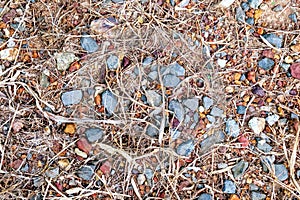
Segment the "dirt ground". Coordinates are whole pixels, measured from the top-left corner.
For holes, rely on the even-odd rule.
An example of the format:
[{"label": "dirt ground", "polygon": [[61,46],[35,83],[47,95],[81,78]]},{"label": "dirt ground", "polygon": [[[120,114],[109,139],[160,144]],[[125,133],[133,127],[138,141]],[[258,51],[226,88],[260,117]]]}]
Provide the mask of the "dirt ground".
[{"label": "dirt ground", "polygon": [[256,0],[215,1],[182,0],[134,0],[130,1],[116,0],[95,1],[89,0],[3,0],[0,4],[0,199],[195,199],[199,200],[222,199],[236,200],[241,199],[300,199],[300,145],[299,141],[300,89],[300,0]]}]

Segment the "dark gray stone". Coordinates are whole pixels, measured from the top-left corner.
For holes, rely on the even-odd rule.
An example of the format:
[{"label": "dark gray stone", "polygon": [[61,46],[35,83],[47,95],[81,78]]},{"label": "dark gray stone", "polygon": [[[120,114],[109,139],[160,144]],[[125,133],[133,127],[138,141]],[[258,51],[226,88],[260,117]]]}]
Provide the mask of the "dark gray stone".
[{"label": "dark gray stone", "polygon": [[174,112],[175,116],[179,121],[183,121],[184,119],[184,115],[185,111],[184,110],[183,105],[176,100],[172,100],[169,102],[169,106],[168,107],[170,111]]},{"label": "dark gray stone", "polygon": [[258,8],[263,1],[264,0],[248,0],[249,5],[251,8],[258,9]]},{"label": "dark gray stone", "polygon": [[84,180],[91,180],[94,175],[95,166],[90,166],[86,165],[84,166],[83,166],[78,170],[76,174],[77,174],[77,176]]},{"label": "dark gray stone", "polygon": [[285,166],[286,165],[280,164],[276,164],[274,165],[275,169],[275,176],[279,179],[277,180],[284,181],[287,179],[288,179],[288,171]]},{"label": "dark gray stone", "polygon": [[273,33],[269,33],[271,34],[266,34],[262,36],[271,44],[278,48],[281,48],[282,46],[282,41],[283,41],[282,37],[280,37]]},{"label": "dark gray stone", "polygon": [[62,104],[63,102],[64,106],[67,106],[72,105],[80,103],[81,99],[82,101],[83,96],[83,92],[80,90],[74,90],[72,91],[64,92],[61,96]]},{"label": "dark gray stone", "polygon": [[201,149],[204,153],[205,152],[208,150],[214,145],[218,143],[220,143],[224,141],[225,137],[224,133],[221,131],[215,131],[215,133],[205,139],[200,143]]},{"label": "dark gray stone", "polygon": [[236,10],[236,20],[242,22],[246,21],[245,20],[246,15],[244,11],[241,7],[237,7]]},{"label": "dark gray stone", "polygon": [[85,131],[85,135],[88,141],[91,142],[95,142],[103,137],[103,130],[99,128],[90,128]]},{"label": "dark gray stone", "polygon": [[258,62],[258,66],[263,69],[267,71],[273,68],[273,67],[275,63],[272,59],[268,58],[264,58],[262,59]]},{"label": "dark gray stone", "polygon": [[119,58],[115,55],[110,55],[106,61],[107,66],[109,70],[116,70],[118,68],[119,64]]},{"label": "dark gray stone", "polygon": [[262,200],[266,199],[266,195],[259,192],[253,192],[255,191],[251,192],[251,200]]},{"label": "dark gray stone", "polygon": [[88,53],[92,53],[97,51],[99,47],[96,41],[91,37],[81,37],[80,41],[82,48],[88,52]]},{"label": "dark gray stone", "polygon": [[118,102],[118,99],[117,98],[111,91],[107,90],[103,92],[101,96],[102,98],[102,104],[106,110],[108,114],[112,114],[115,110],[117,106]]},{"label": "dark gray stone", "polygon": [[242,176],[245,172],[247,169],[249,165],[249,163],[242,160],[240,162],[235,165],[232,169],[232,171],[234,178],[238,178]]},{"label": "dark gray stone", "polygon": [[212,195],[207,193],[204,193],[200,195],[197,199],[198,200],[212,200]]},{"label": "dark gray stone", "polygon": [[195,147],[194,141],[191,138],[190,140],[186,140],[188,141],[182,143],[178,146],[176,150],[177,154],[181,155],[182,156],[189,156],[191,154]]},{"label": "dark gray stone", "polygon": [[213,99],[210,98],[206,96],[204,96],[203,99],[203,105],[206,110],[207,110],[212,106],[214,102]]},{"label": "dark gray stone", "polygon": [[235,138],[238,137],[238,136],[240,132],[239,124],[234,120],[232,119],[228,119],[226,123],[226,126],[225,131],[227,134],[228,135]]},{"label": "dark gray stone", "polygon": [[163,76],[163,85],[166,87],[176,87],[181,81],[178,77],[172,74],[167,74]]},{"label": "dark gray stone", "polygon": [[229,180],[225,180],[224,183],[222,191],[227,194],[232,194],[236,193],[236,186],[233,181]]}]

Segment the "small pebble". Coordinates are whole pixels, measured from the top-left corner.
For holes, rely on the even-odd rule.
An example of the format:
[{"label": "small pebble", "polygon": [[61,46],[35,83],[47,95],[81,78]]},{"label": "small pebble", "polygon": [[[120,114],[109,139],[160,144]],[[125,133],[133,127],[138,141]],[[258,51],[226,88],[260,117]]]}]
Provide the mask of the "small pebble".
[{"label": "small pebble", "polygon": [[283,10],[283,7],[279,4],[280,5],[276,5],[272,10],[275,12],[279,12]]},{"label": "small pebble", "polygon": [[167,74],[163,76],[163,85],[166,87],[176,87],[181,81],[178,77],[172,74]]},{"label": "small pebble", "polygon": [[195,200],[212,200],[212,195],[207,193],[203,193]]},{"label": "small pebble", "polygon": [[176,150],[177,154],[178,154],[182,156],[189,156],[191,154],[195,147],[194,141],[191,139],[187,141],[182,143],[178,146]]},{"label": "small pebble", "polygon": [[109,115],[110,115],[114,112],[116,108],[118,103],[118,99],[117,98],[111,91],[107,90],[103,92],[101,96],[102,102],[102,104],[106,110]]},{"label": "small pebble", "polygon": [[218,169],[223,169],[228,167],[228,164],[224,163],[218,163],[217,165]]},{"label": "small pebble", "polygon": [[59,174],[59,167],[54,167],[56,168],[48,169],[45,173],[45,175],[50,178],[54,178],[58,176]]},{"label": "small pebble", "polygon": [[296,174],[296,178],[299,179],[300,179],[300,170],[297,170]]},{"label": "small pebble", "polygon": [[107,66],[109,70],[116,70],[118,68],[119,64],[119,58],[115,55],[110,55],[106,61]]},{"label": "small pebble", "polygon": [[250,190],[253,191],[258,191],[259,189],[260,188],[256,185],[252,183],[250,185]]},{"label": "small pebble", "polygon": [[152,57],[148,57],[144,58],[144,59],[142,63],[143,66],[148,66],[152,63],[153,59]]},{"label": "small pebble", "polygon": [[275,114],[273,115],[271,115],[266,118],[267,123],[271,126],[273,126],[279,119],[280,118],[279,115]]},{"label": "small pebble", "polygon": [[77,172],[77,176],[84,180],[88,180],[87,181],[91,180],[94,175],[95,166],[90,166],[84,165],[86,166],[82,166]]},{"label": "small pebble", "polygon": [[225,180],[224,183],[222,191],[227,194],[232,194],[236,193],[236,186],[233,181],[229,180]]},{"label": "small pebble", "polygon": [[146,90],[145,93],[146,93],[147,103],[151,106],[155,106],[157,107],[161,105],[162,101],[162,96],[159,94],[154,90]]},{"label": "small pebble", "polygon": [[246,19],[246,23],[250,25],[254,25],[254,18],[250,17]]},{"label": "small pebble", "polygon": [[264,58],[262,59],[258,62],[258,66],[263,69],[267,71],[273,68],[273,67],[275,63],[272,59],[268,58]]},{"label": "small pebble", "polygon": [[228,119],[226,123],[226,126],[225,131],[227,134],[228,135],[235,138],[240,134],[240,130],[239,125],[236,121],[232,119]]},{"label": "small pebble", "polygon": [[170,70],[170,74],[172,74],[176,76],[184,76],[185,74],[185,68],[176,62],[174,63],[169,66],[168,67],[169,72]]},{"label": "small pebble", "polygon": [[61,96],[62,104],[63,102],[64,106],[67,106],[72,105],[80,103],[83,97],[83,92],[80,90],[74,90],[72,91],[64,92]]},{"label": "small pebble", "polygon": [[92,53],[97,51],[99,47],[96,41],[91,37],[87,37],[86,34],[83,34],[84,37],[81,37],[80,41],[82,48],[88,52],[88,53]]},{"label": "small pebble", "polygon": [[213,99],[210,98],[206,96],[204,96],[203,99],[203,105],[205,109],[206,110],[207,110],[212,106],[214,102]]},{"label": "small pebble", "polygon": [[258,95],[260,97],[264,97],[265,96],[265,92],[260,86],[256,85],[252,87],[252,93]]},{"label": "small pebble", "polygon": [[199,107],[199,100],[196,98],[189,98],[191,99],[187,99],[183,100],[183,105],[190,109],[192,111],[196,111]]},{"label": "small pebble", "polygon": [[237,106],[237,113],[240,114],[245,114],[246,110],[246,107],[244,106]]},{"label": "small pebble", "polygon": [[[240,22],[244,22],[245,20],[246,15],[244,11],[241,7],[237,7],[236,10],[236,20]],[[218,64],[221,68],[225,67],[227,61],[225,60],[219,59],[218,59]],[[220,64],[219,61],[219,60],[220,60]]]},{"label": "small pebble", "polygon": [[248,124],[251,129],[252,129],[255,134],[259,134],[264,130],[265,126],[265,120],[264,118],[254,117],[250,120],[249,120]]},{"label": "small pebble", "polygon": [[146,178],[144,174],[139,174],[137,178],[137,181],[138,185],[143,185],[146,180]]},{"label": "small pebble", "polygon": [[293,63],[290,67],[292,77],[297,78],[295,79],[300,79],[300,62],[296,63]]},{"label": "small pebble", "polygon": [[85,131],[85,135],[88,141],[93,143],[94,142],[95,142],[103,137],[103,130],[99,128],[90,128]]},{"label": "small pebble", "polygon": [[266,153],[270,152],[272,149],[272,145],[271,147],[268,143],[267,144],[265,140],[262,139],[258,141],[257,144],[257,148]]},{"label": "small pebble", "polygon": [[18,49],[16,48],[7,48],[0,51],[0,59],[10,61],[14,61],[16,58],[18,54]]},{"label": "small pebble", "polygon": [[242,160],[240,162],[235,165],[232,169],[232,171],[234,178],[238,178],[242,176],[243,176],[243,175],[247,169],[249,165],[249,163]]},{"label": "small pebble", "polygon": [[168,107],[170,111],[174,112],[175,116],[180,122],[184,120],[184,115],[185,111],[184,110],[183,105],[176,100],[172,100],[169,102],[169,106]]},{"label": "small pebble", "polygon": [[258,8],[263,1],[264,0],[248,0],[249,6],[254,9],[258,9]]},{"label": "small pebble", "polygon": [[206,138],[202,141],[201,142],[200,141],[201,151],[206,152],[208,150],[214,145],[218,143],[220,143],[224,141],[225,139],[225,134],[221,131],[215,131],[214,134],[213,134]]},{"label": "small pebble", "polygon": [[224,68],[226,66],[227,60],[222,59],[218,59],[217,62],[218,65],[222,68]]},{"label": "small pebble", "polygon": [[266,34],[262,36],[271,44],[278,48],[281,48],[282,46],[282,41],[283,41],[282,37],[280,37],[273,33],[269,33],[271,34]]},{"label": "small pebble", "polygon": [[274,165],[275,169],[275,176],[279,179],[277,180],[284,181],[288,179],[288,171],[285,166],[286,165],[280,164],[276,164]]},{"label": "small pebble", "polygon": [[244,11],[247,12],[250,8],[249,4],[245,2],[241,3],[241,6]]},{"label": "small pebble", "polygon": [[289,18],[289,20],[290,18],[292,22],[297,23],[297,17],[296,13],[293,13],[288,16]]},{"label": "small pebble", "polygon": [[158,128],[157,128],[152,125],[148,125],[146,129],[146,132],[145,132],[148,136],[153,137],[157,136],[159,133],[159,132]]},{"label": "small pebble", "polygon": [[72,63],[78,59],[75,55],[76,54],[65,52],[61,53],[56,53],[54,54],[56,59],[57,67],[58,70],[60,71],[64,71],[68,69],[71,63]]},{"label": "small pebble", "polygon": [[252,193],[251,191],[251,200],[262,200],[266,199],[266,195],[262,193],[253,191]]},{"label": "small pebble", "polygon": [[210,115],[217,117],[224,117],[224,111],[223,110],[219,108],[214,106],[211,110]]}]

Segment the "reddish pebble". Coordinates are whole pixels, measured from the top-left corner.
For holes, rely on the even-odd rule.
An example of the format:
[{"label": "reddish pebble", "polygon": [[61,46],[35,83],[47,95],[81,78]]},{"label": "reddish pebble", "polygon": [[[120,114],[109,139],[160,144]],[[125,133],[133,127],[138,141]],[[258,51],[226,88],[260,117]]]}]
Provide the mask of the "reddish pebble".
[{"label": "reddish pebble", "polygon": [[23,160],[20,159],[16,160],[10,164],[10,168],[11,167],[16,170],[21,166],[22,162],[22,161]]},{"label": "reddish pebble", "polygon": [[274,58],[274,52],[273,54],[272,50],[264,50],[262,54],[263,54],[264,57],[271,58],[271,59]]},{"label": "reddish pebble", "polygon": [[100,169],[103,173],[107,175],[108,174],[110,173],[111,169],[111,165],[109,161],[106,161],[100,168]]},{"label": "reddish pebble", "polygon": [[78,140],[77,143],[77,147],[81,150],[88,154],[89,154],[89,153],[92,149],[92,147],[90,143],[88,142],[86,138],[82,138]]},{"label": "reddish pebble", "polygon": [[242,144],[240,145],[245,148],[246,147],[249,145],[249,141],[245,136],[241,136],[238,138],[238,142]]},{"label": "reddish pebble", "polygon": [[295,63],[291,65],[290,68],[292,76],[297,79],[300,79],[300,63]]}]

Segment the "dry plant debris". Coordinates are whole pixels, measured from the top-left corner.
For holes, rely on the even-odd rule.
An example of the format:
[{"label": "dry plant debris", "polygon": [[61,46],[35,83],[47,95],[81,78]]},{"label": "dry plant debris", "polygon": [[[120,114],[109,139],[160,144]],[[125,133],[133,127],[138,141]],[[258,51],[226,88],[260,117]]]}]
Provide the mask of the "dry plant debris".
[{"label": "dry plant debris", "polygon": [[121,0],[91,1],[7,0],[0,3],[0,199],[196,199],[200,200],[219,199],[253,199],[300,199],[299,121],[300,63],[300,1],[258,0],[225,0],[219,1],[199,0],[141,0],[127,1]]}]

